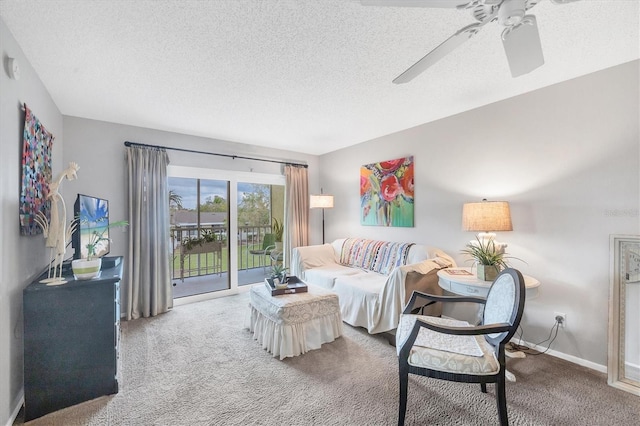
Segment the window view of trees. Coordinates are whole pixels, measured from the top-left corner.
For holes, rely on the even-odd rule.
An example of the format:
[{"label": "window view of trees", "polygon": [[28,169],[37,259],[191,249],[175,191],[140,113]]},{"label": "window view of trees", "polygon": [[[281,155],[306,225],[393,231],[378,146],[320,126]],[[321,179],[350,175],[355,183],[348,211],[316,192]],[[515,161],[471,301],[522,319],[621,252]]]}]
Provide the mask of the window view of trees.
[{"label": "window view of trees", "polygon": [[178,194],[175,191],[171,190],[169,192],[169,201],[170,209],[178,210],[183,208],[182,203],[182,196]]},{"label": "window view of trees", "polygon": [[218,195],[212,197],[210,196],[206,197],[204,203],[200,203],[200,212],[226,212],[228,207],[227,200],[222,197]]},{"label": "window view of trees", "polygon": [[[222,182],[204,181],[200,182],[196,179],[170,178],[169,202],[171,214],[179,211],[188,212],[196,212],[198,205],[200,213],[226,213],[228,209],[228,200],[223,196],[226,192],[226,183]],[[238,221],[241,226],[269,226],[271,222],[271,190],[270,185],[262,184],[243,183],[238,185]],[[198,184],[201,184],[200,196],[204,200],[197,200]]]},{"label": "window view of trees", "polygon": [[271,224],[271,201],[270,186],[262,184],[243,184],[243,188],[239,188],[238,215],[239,224],[247,226],[267,226]]}]

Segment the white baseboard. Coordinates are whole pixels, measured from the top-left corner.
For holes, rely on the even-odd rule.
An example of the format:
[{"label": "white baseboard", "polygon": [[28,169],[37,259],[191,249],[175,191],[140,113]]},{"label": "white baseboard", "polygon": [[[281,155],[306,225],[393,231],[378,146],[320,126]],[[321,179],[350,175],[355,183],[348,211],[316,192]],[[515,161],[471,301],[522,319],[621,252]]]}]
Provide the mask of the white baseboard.
[{"label": "white baseboard", "polygon": [[[546,353],[550,355],[573,363],[595,370],[607,374],[607,366],[599,364],[571,355],[566,354],[558,351],[552,350],[547,350]],[[526,341],[522,341],[521,343],[531,348],[541,352],[546,350],[546,348],[542,346],[535,345]],[[519,342],[513,339],[511,341],[517,344]]]},{"label": "white baseboard", "polygon": [[20,411],[20,410],[24,404],[24,388],[23,388],[18,395],[12,404],[13,408],[12,412],[6,424],[6,426],[12,426]]},{"label": "white baseboard", "polygon": [[634,381],[639,382],[640,382],[640,365],[633,364],[626,361],[625,366],[625,377]]}]

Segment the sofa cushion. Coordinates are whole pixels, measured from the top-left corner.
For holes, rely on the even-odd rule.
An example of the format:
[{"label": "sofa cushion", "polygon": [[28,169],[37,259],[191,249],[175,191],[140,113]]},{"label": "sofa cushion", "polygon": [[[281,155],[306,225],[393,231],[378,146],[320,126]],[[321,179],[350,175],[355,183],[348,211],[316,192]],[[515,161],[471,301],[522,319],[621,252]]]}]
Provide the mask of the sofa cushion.
[{"label": "sofa cushion", "polygon": [[307,270],[320,267],[324,265],[337,265],[337,260],[335,257],[335,253],[331,245],[326,244],[321,246],[304,246],[295,248],[299,252],[299,256],[303,261],[301,267],[305,270]]},{"label": "sofa cushion", "polygon": [[342,276],[352,275],[360,273],[362,272],[360,270],[334,263],[327,265],[318,267],[304,271],[304,280],[309,283],[328,289],[332,289],[336,278]]},{"label": "sofa cushion", "polygon": [[365,327],[369,330],[375,330],[378,320],[384,307],[381,306],[380,295],[389,277],[372,272],[359,271],[357,274],[340,276],[336,278],[332,291],[336,293],[339,299],[341,310],[342,319],[347,323],[354,326],[361,326]]}]

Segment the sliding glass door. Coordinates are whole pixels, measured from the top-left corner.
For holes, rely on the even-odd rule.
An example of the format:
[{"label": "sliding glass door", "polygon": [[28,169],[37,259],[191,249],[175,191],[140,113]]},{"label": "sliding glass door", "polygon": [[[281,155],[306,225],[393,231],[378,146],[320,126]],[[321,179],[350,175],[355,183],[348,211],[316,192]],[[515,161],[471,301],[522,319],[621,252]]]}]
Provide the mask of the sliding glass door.
[{"label": "sliding glass door", "polygon": [[237,189],[238,256],[238,285],[244,285],[262,281],[267,274],[273,263],[279,261],[281,257],[278,253],[282,251],[282,235],[275,232],[280,224],[284,224],[284,186],[256,183],[238,182]]},{"label": "sliding glass door", "polygon": [[230,289],[228,269],[228,260],[229,256],[228,235],[229,210],[228,206],[229,182],[227,181],[193,178],[169,177],[170,210],[171,254],[172,277],[174,288],[174,298]]},{"label": "sliding glass door", "polygon": [[214,170],[176,166],[169,166],[171,250],[172,279],[174,286],[174,299],[236,292],[240,286],[262,282],[273,262],[278,262],[278,254],[272,250],[277,244],[274,223],[282,224],[284,216],[284,176]]}]

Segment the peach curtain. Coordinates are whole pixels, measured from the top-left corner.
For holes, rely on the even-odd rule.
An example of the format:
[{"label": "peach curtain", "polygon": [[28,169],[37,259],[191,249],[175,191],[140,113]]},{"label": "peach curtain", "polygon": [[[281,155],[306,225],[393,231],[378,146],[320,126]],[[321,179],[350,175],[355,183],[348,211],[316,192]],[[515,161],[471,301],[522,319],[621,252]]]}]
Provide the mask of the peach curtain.
[{"label": "peach curtain", "polygon": [[285,264],[288,264],[292,248],[303,246],[307,246],[309,242],[309,204],[308,173],[307,168],[290,165],[286,165],[284,169],[286,185],[285,200],[285,220],[286,228],[284,248],[285,252]]}]

